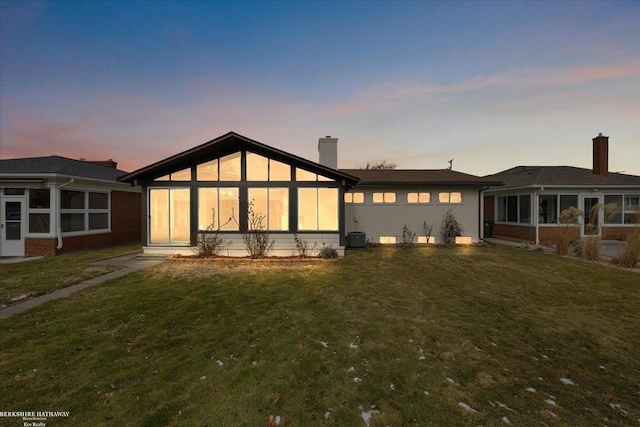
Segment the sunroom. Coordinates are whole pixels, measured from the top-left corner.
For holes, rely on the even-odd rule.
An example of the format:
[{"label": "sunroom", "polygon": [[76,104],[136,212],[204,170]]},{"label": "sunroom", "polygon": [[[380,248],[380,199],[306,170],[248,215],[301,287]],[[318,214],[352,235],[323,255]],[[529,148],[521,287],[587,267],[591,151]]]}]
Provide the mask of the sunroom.
[{"label": "sunroom", "polygon": [[248,252],[243,242],[243,234],[258,230],[266,231],[275,244],[267,255],[280,256],[298,255],[294,235],[317,251],[324,246],[331,246],[341,253],[344,249],[344,205],[342,201],[345,190],[357,184],[357,178],[293,155],[231,132],[204,144],[126,175],[119,180],[143,187],[143,243],[145,254],[194,254],[199,234],[219,232],[224,242],[217,254],[229,256],[247,256]]}]

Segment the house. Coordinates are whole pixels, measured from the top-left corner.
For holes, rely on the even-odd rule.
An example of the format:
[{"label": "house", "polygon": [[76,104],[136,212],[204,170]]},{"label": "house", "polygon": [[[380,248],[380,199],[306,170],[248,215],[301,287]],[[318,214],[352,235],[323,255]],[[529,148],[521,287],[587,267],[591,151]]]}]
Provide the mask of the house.
[{"label": "house", "polygon": [[504,182],[504,186],[499,188],[491,188],[484,191],[484,219],[489,225],[493,222],[492,231],[489,226],[482,237],[496,237],[536,243],[544,243],[555,239],[558,226],[558,218],[563,211],[571,207],[581,210],[584,214],[579,217],[579,223],[573,229],[573,240],[596,234],[606,240],[621,240],[635,227],[640,226],[635,220],[640,212],[640,176],[609,172],[608,157],[608,137],[600,134],[593,139],[593,169],[564,166],[518,166],[486,177],[492,179]]},{"label": "house", "polygon": [[318,250],[324,246],[332,246],[342,255],[348,233],[354,231],[366,232],[372,242],[399,243],[404,224],[419,232],[424,221],[434,224],[434,234],[438,234],[444,213],[453,207],[466,231],[465,236],[469,242],[479,240],[480,190],[497,183],[492,180],[449,170],[419,171],[374,171],[337,169],[337,139],[329,136],[318,140],[319,162],[312,162],[232,132],[213,140],[123,176],[118,180],[143,188],[143,245],[146,254],[192,254],[199,235],[208,230],[219,230],[225,243],[220,254],[234,256],[248,255],[241,236],[252,229],[251,211],[263,217],[262,227],[275,242],[270,255],[283,256],[297,255],[294,236]]},{"label": "house", "polygon": [[[261,228],[267,231],[275,243],[268,255],[283,256],[297,255],[294,235],[318,250],[324,245],[333,247],[341,254],[344,248],[345,221],[343,194],[356,184],[359,179],[348,174],[296,156],[231,132],[206,143],[120,177],[119,181],[142,187],[143,198],[143,242],[145,254],[178,254],[191,255],[199,234],[209,229],[219,230],[225,243],[220,254],[232,256],[247,256],[242,236],[245,232]],[[249,210],[262,217],[261,224],[255,224]]]},{"label": "house", "polygon": [[[499,181],[467,174],[448,169],[432,170],[365,170],[350,169],[342,171],[361,178],[358,184],[351,192],[345,194],[346,232],[364,231],[368,240],[374,243],[403,243],[407,236],[403,236],[403,231],[416,234],[414,242],[419,243],[443,243],[441,239],[441,226],[446,212],[452,210],[463,229],[462,235],[455,240],[459,243],[467,243],[478,242],[480,238],[480,213],[481,191],[495,185],[500,185]],[[429,242],[424,229],[424,225],[433,226]]]},{"label": "house", "polygon": [[117,178],[127,173],[116,169],[117,164],[112,160],[94,162],[55,156],[0,160],[0,256],[32,256],[53,255],[71,251],[140,241],[141,208],[140,189],[118,182]]}]

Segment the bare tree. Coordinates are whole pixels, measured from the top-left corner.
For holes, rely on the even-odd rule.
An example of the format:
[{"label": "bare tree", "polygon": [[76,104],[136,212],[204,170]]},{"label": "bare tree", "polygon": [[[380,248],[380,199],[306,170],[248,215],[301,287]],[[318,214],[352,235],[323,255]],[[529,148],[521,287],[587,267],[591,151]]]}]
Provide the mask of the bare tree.
[{"label": "bare tree", "polygon": [[381,161],[383,162],[373,163],[367,162],[367,163],[364,167],[360,167],[359,169],[370,170],[387,170],[396,169],[397,165],[394,163],[389,162],[388,164],[386,160]]}]

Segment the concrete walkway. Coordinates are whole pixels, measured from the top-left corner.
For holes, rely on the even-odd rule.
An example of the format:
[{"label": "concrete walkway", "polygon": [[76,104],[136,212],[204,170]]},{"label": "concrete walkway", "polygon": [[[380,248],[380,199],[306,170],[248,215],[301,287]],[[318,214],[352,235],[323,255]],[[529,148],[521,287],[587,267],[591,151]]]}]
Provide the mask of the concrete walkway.
[{"label": "concrete walkway", "polygon": [[107,274],[72,285],[45,295],[39,296],[21,303],[15,304],[0,310],[0,319],[9,317],[52,300],[66,297],[72,293],[76,292],[89,287],[97,285],[109,280],[125,276],[133,272],[148,268],[163,262],[167,258],[159,258],[141,257],[136,254],[130,254],[124,256],[95,262],[91,264],[100,265],[109,265],[121,267],[122,268]]}]

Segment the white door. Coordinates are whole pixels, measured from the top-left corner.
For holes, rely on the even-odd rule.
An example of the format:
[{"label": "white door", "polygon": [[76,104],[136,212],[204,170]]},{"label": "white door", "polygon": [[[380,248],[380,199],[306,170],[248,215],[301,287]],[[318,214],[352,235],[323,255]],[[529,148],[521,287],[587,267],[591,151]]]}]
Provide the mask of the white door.
[{"label": "white door", "polygon": [[25,252],[25,198],[3,198],[0,207],[0,256],[24,256]]}]

